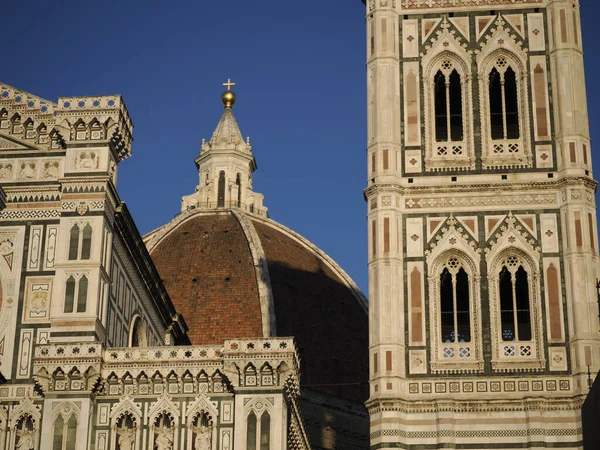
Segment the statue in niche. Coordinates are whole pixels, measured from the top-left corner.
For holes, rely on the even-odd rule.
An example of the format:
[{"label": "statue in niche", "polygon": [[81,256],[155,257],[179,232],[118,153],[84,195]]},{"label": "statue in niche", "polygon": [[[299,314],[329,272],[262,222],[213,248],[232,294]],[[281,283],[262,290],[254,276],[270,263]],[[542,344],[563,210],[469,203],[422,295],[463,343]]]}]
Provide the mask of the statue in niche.
[{"label": "statue in niche", "polygon": [[116,428],[117,434],[117,442],[119,450],[132,450],[135,448],[134,446],[136,430],[135,430],[132,418],[129,415],[122,417],[120,425]]},{"label": "statue in niche", "polygon": [[155,450],[172,450],[174,442],[174,430],[168,417],[163,414],[158,418],[159,425],[155,429],[156,434],[154,446]]},{"label": "statue in niche", "polygon": [[31,417],[26,417],[21,420],[17,426],[16,433],[16,439],[15,450],[34,450],[35,434],[33,425],[33,421]]},{"label": "statue in niche", "polygon": [[212,429],[209,423],[209,419],[206,413],[201,413],[196,420],[196,426],[192,426],[192,430],[196,435],[194,441],[194,446],[193,450],[212,450],[211,442],[212,444]]}]

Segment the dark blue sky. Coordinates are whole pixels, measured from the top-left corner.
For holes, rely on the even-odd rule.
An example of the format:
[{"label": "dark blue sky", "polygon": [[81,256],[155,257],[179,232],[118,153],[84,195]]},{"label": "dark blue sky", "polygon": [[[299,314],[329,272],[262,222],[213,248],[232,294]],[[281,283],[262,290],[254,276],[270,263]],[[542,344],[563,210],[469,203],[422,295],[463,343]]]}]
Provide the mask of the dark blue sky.
[{"label": "dark blue sky", "polygon": [[[364,7],[360,0],[306,0],[297,2],[268,0],[193,1],[7,2],[1,7],[3,44],[0,66],[0,81],[53,101],[60,96],[122,94],[135,124],[133,156],[120,165],[118,188],[122,199],[127,203],[143,234],[171,220],[179,211],[181,196],[193,193],[198,181],[193,159],[198,155],[201,138],[209,139],[222,113],[220,98],[223,82],[232,77],[238,98],[234,111],[244,137],[250,136],[259,169],[254,174],[254,190],[263,193],[272,218],[295,230],[329,253],[354,279],[365,293],[367,289],[366,212],[362,191],[366,184],[365,129],[365,80]],[[600,89],[591,82],[600,69],[598,55],[599,27],[593,22],[600,11],[598,1],[581,0],[592,137],[599,135]]]}]

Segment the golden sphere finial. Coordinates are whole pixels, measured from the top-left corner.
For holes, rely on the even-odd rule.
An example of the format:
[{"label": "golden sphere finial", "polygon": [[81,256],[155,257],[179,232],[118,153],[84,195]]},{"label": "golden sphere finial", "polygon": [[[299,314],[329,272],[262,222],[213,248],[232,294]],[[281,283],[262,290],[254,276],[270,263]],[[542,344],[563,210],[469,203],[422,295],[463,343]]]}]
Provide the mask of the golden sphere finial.
[{"label": "golden sphere finial", "polygon": [[230,108],[234,105],[236,100],[236,96],[234,92],[230,90],[228,90],[223,93],[221,98],[223,103],[226,108]]},{"label": "golden sphere finial", "polygon": [[234,92],[230,90],[232,86],[235,86],[235,83],[231,82],[231,79],[228,79],[228,81],[222,85],[227,87],[227,90],[223,93],[221,98],[223,103],[226,108],[230,108],[234,105],[236,100],[236,96]]}]

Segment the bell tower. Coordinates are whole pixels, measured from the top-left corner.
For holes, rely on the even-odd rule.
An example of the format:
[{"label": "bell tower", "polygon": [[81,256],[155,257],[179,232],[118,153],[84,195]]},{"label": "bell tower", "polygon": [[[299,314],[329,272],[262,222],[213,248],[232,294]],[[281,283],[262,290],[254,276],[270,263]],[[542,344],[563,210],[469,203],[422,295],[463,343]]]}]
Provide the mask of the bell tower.
[{"label": "bell tower", "polygon": [[592,172],[579,11],[577,0],[497,0],[491,3],[474,0],[366,0],[368,182],[365,191],[368,207],[370,330],[370,384],[371,448],[522,448],[524,444],[537,448],[582,448],[581,406],[588,391],[588,374],[600,370],[600,328],[595,284],[599,274],[595,196],[596,185]]}]

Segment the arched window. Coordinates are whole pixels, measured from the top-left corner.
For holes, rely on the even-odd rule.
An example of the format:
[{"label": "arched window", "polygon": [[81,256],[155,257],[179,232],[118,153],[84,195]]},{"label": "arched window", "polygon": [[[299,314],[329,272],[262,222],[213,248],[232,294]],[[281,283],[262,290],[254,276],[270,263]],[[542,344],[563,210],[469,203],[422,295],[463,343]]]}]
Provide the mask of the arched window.
[{"label": "arched window", "polygon": [[444,61],[442,67],[446,68],[445,73],[440,69],[434,77],[435,91],[435,134],[437,142],[442,142],[463,141],[463,135],[462,89],[460,74],[454,69],[450,72],[452,66],[450,61]]},{"label": "arched window", "polygon": [[450,258],[446,266],[440,276],[440,299],[441,321],[441,334],[442,342],[447,343],[467,343],[471,341],[471,328],[468,275],[462,267],[458,259],[454,258]]},{"label": "arched window", "polygon": [[92,231],[92,226],[86,223],[82,230],[78,224],[74,224],[70,230],[68,260],[75,260],[80,259],[85,260],[89,260],[91,255]]},{"label": "arched window", "polygon": [[517,78],[514,71],[505,58],[500,57],[491,71],[489,75],[489,89],[491,138],[495,140],[518,139],[520,136],[517,85]]},{"label": "arched window", "polygon": [[140,316],[136,315],[132,322],[130,333],[130,347],[146,347],[148,344],[147,337],[147,333],[145,324]]},{"label": "arched window", "polygon": [[270,414],[266,411],[261,415],[260,434],[260,450],[270,450]]},{"label": "arched window", "polygon": [[257,428],[257,419],[255,413],[251,411],[247,419],[247,450],[256,450]]},{"label": "arched window", "polygon": [[77,301],[77,313],[81,313],[86,311],[87,299],[88,283],[88,279],[86,275],[83,275],[79,281]]},{"label": "arched window", "polygon": [[240,207],[241,207],[241,178],[239,173],[238,172],[236,179],[236,183],[238,191],[237,198],[237,206]]},{"label": "arched window", "polygon": [[65,296],[64,313],[73,313],[75,293],[76,282],[74,277],[70,276],[67,281],[66,286]]},{"label": "arched window", "polygon": [[500,313],[501,317],[502,337],[502,341],[531,341],[532,337],[532,332],[529,287],[529,277],[527,272],[517,256],[510,256],[505,259],[499,277]]},{"label": "arched window", "polygon": [[219,174],[218,186],[218,190],[217,207],[224,207],[225,205],[225,172],[221,171]]},{"label": "arched window", "polygon": [[91,247],[92,233],[92,228],[90,224],[86,224],[83,229],[82,241],[81,260],[90,260]]},{"label": "arched window", "polygon": [[74,414],[71,414],[66,421],[62,414],[59,414],[54,422],[53,427],[52,450],[75,450],[76,445],[77,425],[77,420]]},{"label": "arched window", "polygon": [[80,230],[79,226],[76,224],[72,226],[70,231],[69,248],[68,260],[76,260],[78,257]]},{"label": "arched window", "polygon": [[[463,170],[475,167],[475,159],[473,136],[471,70],[468,55],[462,53],[462,49],[456,48],[456,52],[445,49],[425,56],[423,62],[424,97],[425,141],[425,170],[430,171],[453,170],[457,169]],[[411,130],[405,119],[406,133],[412,133],[415,143],[419,142],[417,130]],[[418,118],[412,118],[413,122],[418,123]]]},{"label": "arched window", "polygon": [[65,430],[64,431],[65,425],[62,415],[58,415],[54,423],[53,443],[52,448],[54,450],[63,450],[63,445]]},{"label": "arched window", "polygon": [[74,312],[75,302],[77,303],[76,312],[83,313],[86,311],[87,303],[88,279],[86,275],[82,275],[78,280],[72,274],[67,280],[65,290],[65,300],[63,312],[66,313],[70,313]]}]

